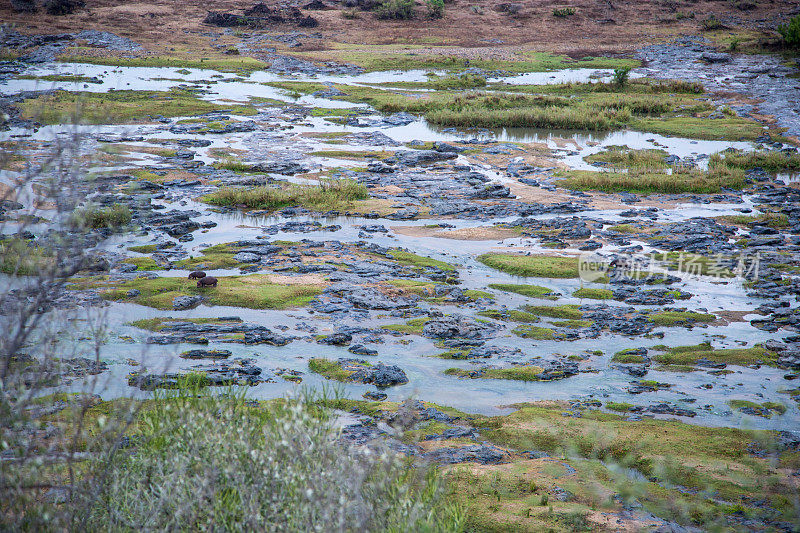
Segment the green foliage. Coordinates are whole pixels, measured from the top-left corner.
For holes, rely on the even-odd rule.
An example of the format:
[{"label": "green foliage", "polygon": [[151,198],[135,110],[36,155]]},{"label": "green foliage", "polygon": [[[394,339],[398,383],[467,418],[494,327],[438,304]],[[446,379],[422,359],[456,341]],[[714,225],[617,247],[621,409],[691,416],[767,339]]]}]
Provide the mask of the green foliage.
[{"label": "green foliage", "polygon": [[664,160],[668,153],[660,149],[631,149],[626,146],[610,146],[602,151],[585,157],[586,162],[597,162],[604,163],[615,169],[661,169],[667,166]]},{"label": "green foliage", "polygon": [[584,287],[577,290],[572,295],[577,298],[597,299],[598,300],[611,299],[613,295],[611,290],[607,289],[591,288]]},{"label": "green foliage", "polygon": [[34,275],[54,266],[54,256],[53,251],[35,243],[36,242],[14,237],[0,240],[0,272],[4,274],[25,276]]},{"label": "green foliage", "polygon": [[555,333],[552,329],[543,327],[533,326],[521,326],[511,331],[515,334],[521,337],[537,340],[551,340],[555,338]]},{"label": "green foliage", "polygon": [[287,400],[254,407],[235,389],[219,396],[207,391],[189,376],[177,391],[159,392],[136,423],[132,438],[134,453],[119,453],[107,464],[96,465],[99,495],[88,516],[88,530],[102,531],[129,530],[134,523],[137,529],[143,524],[155,530],[198,530],[245,531],[267,530],[296,531],[328,530],[333,531],[458,531],[461,527],[458,510],[441,503],[442,483],[434,470],[420,471],[392,453],[368,453],[339,443],[328,412],[308,402]]},{"label": "green foliage", "polygon": [[429,17],[437,19],[442,18],[444,14],[445,6],[444,0],[426,0],[426,5],[428,9]]},{"label": "green foliage", "polygon": [[724,188],[740,189],[746,184],[744,170],[720,165],[711,165],[707,171],[696,169],[669,171],[665,169],[660,171],[647,169],[640,170],[632,169],[627,172],[605,172],[576,170],[564,172],[566,179],[558,182],[563,187],[582,190],[625,191],[643,193],[683,193],[687,192],[706,193],[718,193]]},{"label": "green foliage", "polygon": [[565,18],[574,15],[576,12],[575,8],[571,7],[563,7],[559,8],[554,8],[552,12],[553,16],[560,18]]},{"label": "green foliage", "polygon": [[784,45],[788,48],[796,49],[800,48],[800,15],[796,15],[786,24],[781,25],[778,27],[778,31],[781,35],[783,39]]},{"label": "green foliage", "polygon": [[614,69],[613,78],[613,83],[619,87],[624,87],[628,80],[630,74],[631,68],[629,67],[622,67]]},{"label": "green foliage", "polygon": [[478,372],[472,372],[456,368],[450,368],[444,371],[445,375],[449,375],[464,378],[498,379],[522,381],[539,381],[539,375],[543,373],[543,368],[535,365],[520,365],[502,369],[494,368],[484,369]]},{"label": "green foliage", "polygon": [[119,204],[115,204],[108,207],[88,207],[75,211],[70,219],[70,223],[75,227],[82,228],[90,228],[94,229],[105,228],[118,229],[130,223],[132,218],[132,214],[127,206]]},{"label": "green foliage", "polygon": [[488,253],[476,257],[479,261],[492,268],[514,275],[528,277],[559,278],[573,278],[578,277],[578,259],[574,257],[568,257],[537,255],[520,255],[496,253]]},{"label": "green foliage", "polygon": [[311,186],[292,184],[284,187],[262,186],[249,188],[235,187],[223,187],[203,197],[204,201],[213,205],[228,206],[242,206],[248,208],[273,210],[289,206],[300,206],[312,209],[331,209],[345,205],[349,202],[366,199],[369,195],[365,186],[352,180],[337,180],[328,182],[322,182],[318,185]]},{"label": "green foliage", "polygon": [[414,4],[414,0],[383,0],[376,9],[376,13],[379,19],[388,19],[407,20],[412,19],[415,15]]},{"label": "green foliage", "polygon": [[701,21],[701,29],[704,31],[709,31],[721,29],[725,28],[721,21],[713,14],[712,14],[707,17]]},{"label": "green foliage", "polygon": [[794,171],[800,170],[800,154],[784,152],[774,150],[768,151],[755,151],[729,150],[722,153],[715,153],[710,156],[709,161],[709,166],[723,166],[731,168],[737,168],[746,170],[758,167],[771,172]]},{"label": "green foliage", "polygon": [[552,300],[558,299],[559,295],[549,288],[535,285],[517,284],[506,284],[494,283],[489,285],[490,288],[502,291],[514,293],[533,298],[538,298]]},{"label": "green foliage", "polygon": [[[101,296],[110,300],[124,300],[159,309],[172,309],[172,302],[178,296],[197,295],[203,296],[205,302],[212,305],[235,306],[253,309],[284,309],[306,305],[312,299],[321,292],[322,288],[316,285],[271,283],[269,276],[254,274],[246,276],[233,276],[219,277],[219,286],[211,288],[198,288],[194,280],[172,277],[161,277],[153,279],[138,278],[115,285],[110,285],[108,290],[101,292]],[[131,288],[139,291],[138,295],[130,297],[126,295]]]},{"label": "green foliage", "polygon": [[172,89],[168,91],[145,91],[121,90],[105,93],[56,91],[52,93],[26,99],[18,104],[23,117],[47,124],[73,123],[77,120],[83,123],[94,124],[112,124],[150,121],[152,116],[161,115],[167,117],[186,116],[207,113],[223,109],[234,114],[251,115],[256,113],[255,107],[247,105],[221,105],[201,99],[196,93],[187,89]]}]

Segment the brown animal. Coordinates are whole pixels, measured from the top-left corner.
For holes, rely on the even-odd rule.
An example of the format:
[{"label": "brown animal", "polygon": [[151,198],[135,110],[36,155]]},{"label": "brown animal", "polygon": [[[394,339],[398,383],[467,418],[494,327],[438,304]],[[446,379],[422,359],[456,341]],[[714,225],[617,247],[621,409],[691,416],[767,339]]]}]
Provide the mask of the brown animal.
[{"label": "brown animal", "polygon": [[192,280],[195,279],[200,279],[206,277],[206,273],[202,271],[194,271],[189,274],[188,279]]},{"label": "brown animal", "polygon": [[217,278],[211,276],[207,276],[198,280],[197,285],[198,288],[212,287],[216,287],[218,283]]}]

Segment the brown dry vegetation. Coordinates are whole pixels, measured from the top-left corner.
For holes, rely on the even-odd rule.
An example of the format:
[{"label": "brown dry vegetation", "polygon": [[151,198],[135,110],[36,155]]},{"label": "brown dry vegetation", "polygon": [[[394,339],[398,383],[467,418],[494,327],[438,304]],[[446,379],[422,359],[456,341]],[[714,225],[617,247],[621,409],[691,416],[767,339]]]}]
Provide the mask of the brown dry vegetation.
[{"label": "brown dry vegetation", "polygon": [[[410,21],[376,21],[373,13],[362,13],[359,19],[349,20],[342,17],[341,8],[306,12],[319,20],[322,39],[305,46],[305,51],[330,49],[332,43],[407,45],[409,49],[417,48],[419,52],[472,57],[505,59],[512,58],[523,49],[564,53],[574,57],[625,52],[672,35],[698,33],[701,20],[712,13],[728,26],[759,32],[762,28],[773,29],[780,17],[797,8],[797,2],[788,0],[760,2],[755,10],[743,11],[735,9],[730,2],[713,1],[663,0],[636,2],[613,0],[566,0],[558,3],[558,7],[575,7],[575,15],[563,18],[553,17],[554,3],[548,0],[522,0],[519,14],[509,15],[498,11],[499,0],[480,1],[455,0],[447,3],[444,19],[432,20],[425,17],[425,7],[419,4],[417,19]],[[87,0],[86,7],[66,16],[50,16],[41,11],[35,14],[13,13],[9,0],[1,0],[0,16],[4,22],[17,25],[20,31],[40,34],[92,29],[108,31],[137,40],[153,54],[186,55],[214,51],[207,32],[221,33],[221,29],[201,24],[207,10],[241,12],[256,1],[219,0],[210,4],[169,0],[155,0],[139,3],[116,0]],[[236,38],[224,37],[215,42],[217,54]],[[294,26],[275,26],[274,31],[286,33]],[[695,13],[695,17],[678,19],[679,13]],[[481,6],[483,14],[473,13],[470,6]],[[266,0],[267,5],[278,5],[274,0]]]}]

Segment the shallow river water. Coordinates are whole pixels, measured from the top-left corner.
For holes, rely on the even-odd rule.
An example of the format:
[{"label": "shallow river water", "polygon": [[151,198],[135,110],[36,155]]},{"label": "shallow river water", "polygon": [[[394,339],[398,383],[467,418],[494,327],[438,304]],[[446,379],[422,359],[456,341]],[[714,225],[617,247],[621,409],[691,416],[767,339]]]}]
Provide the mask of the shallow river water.
[{"label": "shallow river water", "polygon": [[[559,381],[533,382],[448,377],[442,372],[450,367],[470,368],[471,363],[433,357],[444,350],[422,335],[385,336],[382,344],[369,345],[380,353],[373,359],[403,368],[410,382],[384,390],[392,401],[413,397],[477,413],[493,414],[507,411],[503,406],[523,401],[589,398],[646,405],[667,402],[697,411],[697,417],[685,421],[708,425],[789,429],[800,426],[800,410],[782,391],[786,371],[764,366],[758,369],[730,366],[731,374],[712,376],[705,371],[676,373],[650,369],[645,379],[673,384],[669,389],[635,395],[626,391],[634,378],[611,365],[611,356],[619,350],[657,345],[680,346],[710,341],[715,348],[737,348],[784,337],[790,332],[767,333],[744,321],[721,325],[657,328],[660,338],[630,337],[603,332],[599,337],[560,341],[533,341],[510,334],[513,324],[486,344],[521,350],[503,361],[526,361],[535,356],[572,355],[601,349],[604,353],[580,361],[581,373]],[[392,230],[396,226],[423,226],[447,222],[455,229],[483,227],[510,221],[515,217],[490,219],[436,218],[400,221],[342,216],[321,219],[313,216],[271,217],[209,211],[208,205],[197,202],[197,189],[172,189],[165,199],[154,201],[171,209],[200,211],[199,222],[215,222],[215,227],[194,233],[194,240],[181,245],[190,256],[198,255],[204,246],[264,237],[263,227],[290,221],[317,221],[342,228],[332,231],[270,233],[269,240],[367,241],[388,247],[402,247],[415,253],[457,265],[462,289],[486,290],[489,283],[529,283],[545,286],[562,295],[557,304],[599,304],[570,296],[583,283],[579,280],[517,278],[487,267],[474,258],[484,252],[521,250],[553,253],[532,238],[516,236],[500,240],[457,240],[432,236],[416,236]],[[317,344],[306,326],[313,325],[315,334],[328,334],[343,326],[374,328],[405,321],[375,310],[331,317],[303,308],[284,311],[205,306],[183,311],[162,311],[133,304],[112,302],[105,310],[112,331],[100,354],[110,367],[103,376],[106,397],[146,395],[127,384],[128,360],[142,360],[150,369],[187,369],[198,363],[176,357],[187,346],[143,344],[152,333],[130,326],[130,321],[158,317],[240,317],[244,322],[262,325],[300,338],[283,347],[212,342],[207,348],[229,349],[235,357],[254,358],[267,377],[275,367],[303,372],[303,386],[320,387],[326,380],[308,370],[309,357],[354,357],[343,347]],[[478,137],[504,142],[543,143],[569,168],[596,169],[582,159],[611,145],[626,145],[632,148],[661,148],[682,158],[701,159],[727,148],[752,149],[751,143],[691,140],[625,130],[599,134],[529,129],[465,132],[431,126],[420,118],[403,126],[346,127],[310,116],[286,130],[275,129],[282,121],[271,118],[269,135],[288,152],[322,150],[373,150],[385,147],[326,143],[300,134],[311,132],[383,133],[397,142],[463,140]],[[247,102],[250,97],[270,98],[310,107],[332,108],[359,107],[349,103],[311,96],[293,97],[264,83],[286,80],[365,85],[401,81],[426,81],[425,71],[371,73],[355,76],[326,76],[306,77],[259,73],[243,76],[193,69],[117,67],[76,64],[47,64],[30,68],[25,75],[71,74],[98,78],[104,83],[47,82],[13,79],[0,86],[4,94],[59,88],[95,92],[114,90],[164,90],[184,84],[199,85],[208,90],[202,97],[215,102]],[[211,145],[194,149],[194,161],[210,165],[214,148],[251,150],[253,144],[266,142],[252,132],[209,135],[171,133],[160,125],[51,126],[32,131],[18,128],[0,133],[0,140],[49,140],[77,131],[88,138],[104,135],[143,137],[144,141],[125,141],[130,145],[146,146],[147,139],[208,139]],[[692,293],[693,297],[675,305],[705,312],[753,310],[764,302],[747,295],[741,281],[686,277],[673,286]],[[741,203],[699,203],[684,201],[660,208],[654,220],[661,223],[736,214],[754,206],[746,196]],[[501,79],[508,84],[558,83],[608,77],[609,71],[584,70],[534,73]],[[494,302],[479,301],[468,305],[436,305],[445,313],[473,315],[482,309],[538,303],[519,295],[494,290]],[[735,398],[760,402],[777,401],[788,406],[785,414],[768,419],[734,412],[725,402]],[[579,217],[612,225],[628,219],[619,215],[624,209],[604,209],[560,215],[539,215],[533,218]],[[257,398],[279,397],[291,392],[299,385],[279,379],[251,387],[250,394]],[[102,247],[123,254],[128,246],[152,243],[152,235],[114,235]],[[363,162],[305,156],[301,160],[313,170],[363,167]],[[168,167],[175,164],[156,156],[139,154],[122,166]],[[500,184],[515,180],[488,164],[479,171]],[[341,384],[343,393],[356,399],[373,386]],[[383,224],[390,231],[362,236],[360,225]],[[157,271],[160,276],[186,277],[187,270]],[[239,269],[208,271],[214,275],[238,275]],[[241,159],[254,162],[262,158],[256,153]],[[568,248],[554,253],[574,254],[580,251]],[[15,177],[6,171],[0,178],[5,182]],[[93,170],[114,170],[113,163]],[[628,306],[608,299],[604,304]],[[260,119],[232,116],[234,120]]]}]

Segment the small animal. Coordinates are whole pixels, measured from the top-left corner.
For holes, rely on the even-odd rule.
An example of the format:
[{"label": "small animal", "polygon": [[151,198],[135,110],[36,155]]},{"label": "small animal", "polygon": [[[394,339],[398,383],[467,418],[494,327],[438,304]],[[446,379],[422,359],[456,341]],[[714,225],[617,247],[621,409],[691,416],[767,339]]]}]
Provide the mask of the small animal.
[{"label": "small animal", "polygon": [[200,278],[197,283],[197,288],[212,287],[216,287],[218,283],[217,277],[209,276],[205,276],[207,277]]},{"label": "small animal", "polygon": [[195,279],[199,279],[204,278],[206,277],[206,273],[202,271],[194,271],[189,274],[188,279],[192,280]]}]

